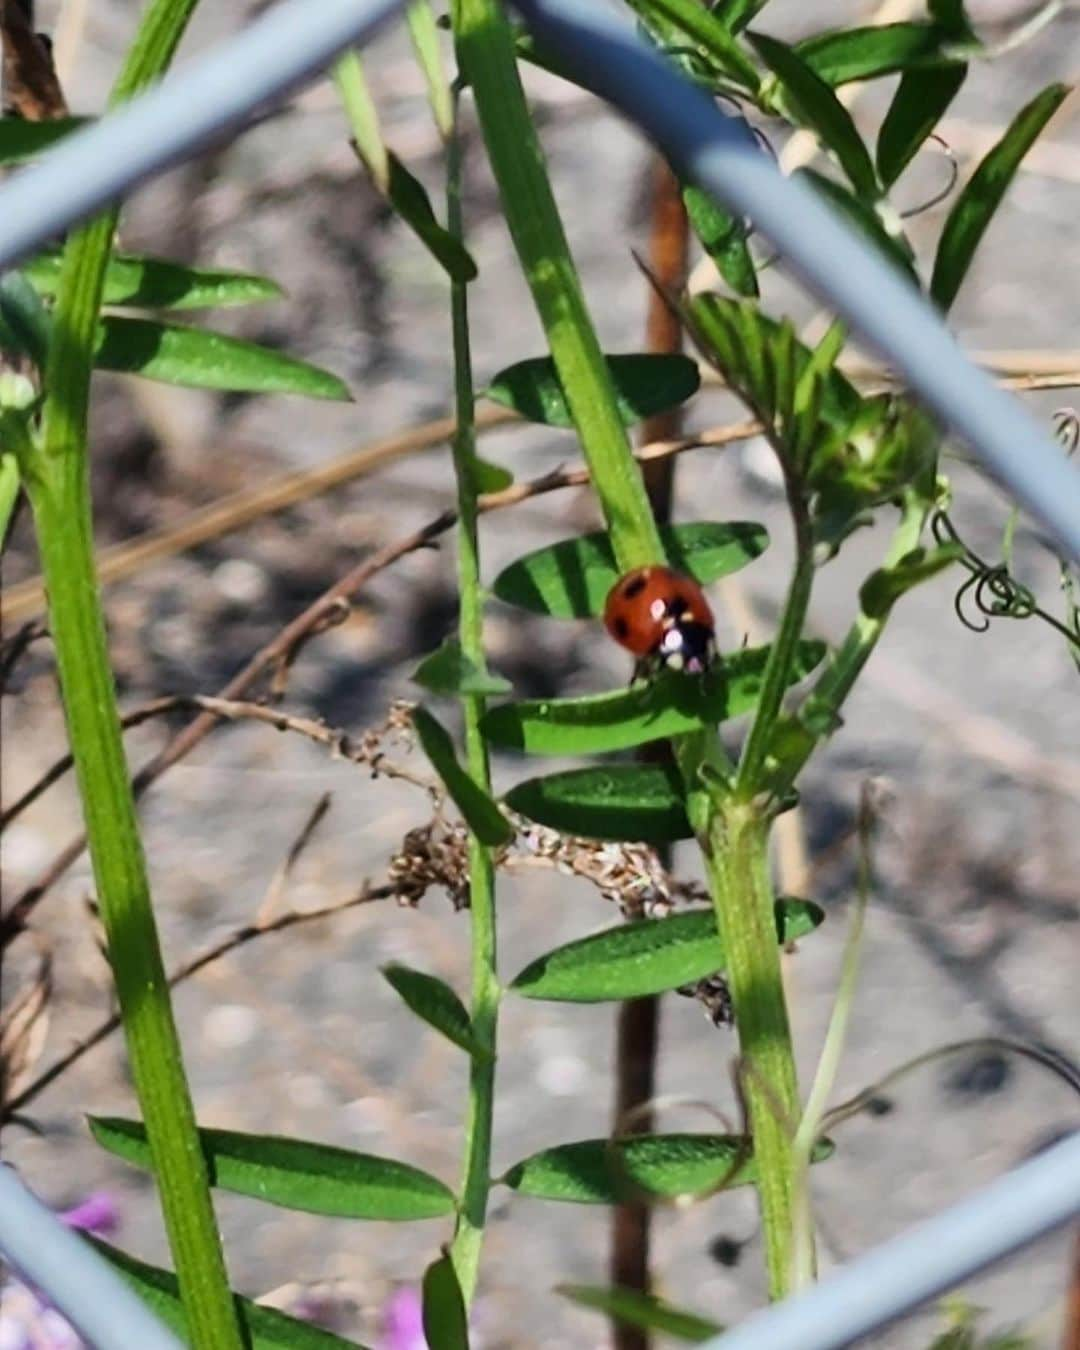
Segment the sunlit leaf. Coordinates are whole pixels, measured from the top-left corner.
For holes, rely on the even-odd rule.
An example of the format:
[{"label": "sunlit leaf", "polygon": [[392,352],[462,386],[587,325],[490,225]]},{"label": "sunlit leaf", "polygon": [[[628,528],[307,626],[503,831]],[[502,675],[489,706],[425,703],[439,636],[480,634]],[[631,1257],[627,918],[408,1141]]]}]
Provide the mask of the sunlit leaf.
[{"label": "sunlit leaf", "polygon": [[469,1338],[467,1314],[456,1272],[449,1256],[445,1254],[428,1266],[423,1279],[422,1317],[425,1343],[429,1350],[469,1350]]},{"label": "sunlit leaf", "polygon": [[759,292],[757,275],[748,243],[747,230],[745,224],[719,205],[701,189],[692,185],[682,187],[683,200],[690,224],[705,250],[712,259],[722,277],[737,294],[744,296],[757,296]]},{"label": "sunlit leaf", "polygon": [[[492,588],[498,598],[531,611],[565,619],[602,615],[607,595],[621,574],[606,532],[599,532],[552,544],[516,560],[498,575]],[[696,522],[663,528],[660,532],[666,554],[674,567],[706,585],[745,566],[764,551],[769,542],[766,528],[754,522]]]},{"label": "sunlit leaf", "polygon": [[[683,402],[696,392],[700,384],[700,375],[696,363],[684,355],[646,354],[611,354],[605,358],[615,387],[618,407],[624,422],[629,425]],[[563,389],[551,357],[540,357],[519,362],[499,372],[484,392],[492,401],[513,409],[527,420],[567,428],[575,425]]]},{"label": "sunlit leaf", "polygon": [[903,71],[917,71],[922,74],[950,59],[954,60],[959,50],[956,39],[939,25],[914,22],[898,22],[889,24],[820,33],[797,44],[794,49],[802,59],[823,80],[831,86],[838,86],[849,82],[873,79]]},{"label": "sunlit leaf", "polygon": [[[757,1170],[746,1140],[736,1135],[676,1133],[660,1135],[640,1135],[619,1139],[593,1139],[560,1145],[530,1156],[511,1168],[501,1180],[520,1194],[536,1198],[573,1203],[614,1204],[629,1198],[644,1201],[651,1195],[661,1200],[708,1192],[720,1186],[731,1188],[757,1181]],[[832,1145],[824,1141],[815,1152],[815,1162],[832,1153]]]},{"label": "sunlit leaf", "polygon": [[[452,1214],[456,1204],[452,1192],[439,1180],[418,1169],[397,1161],[306,1140],[203,1128],[198,1131],[213,1186],[287,1208],[337,1217],[379,1220],[415,1220]],[[138,1166],[153,1170],[143,1123],[119,1118],[91,1117],[88,1122],[95,1139],[108,1151]]]},{"label": "sunlit leaf", "polygon": [[967,273],[979,244],[1024,157],[1069,92],[1068,86],[1055,84],[1043,90],[1017,114],[1004,135],[984,157],[952,207],[940,237],[930,289],[931,296],[944,311],[949,309]]},{"label": "sunlit leaf", "polygon": [[897,180],[932,132],[964,82],[967,72],[967,65],[956,63],[937,68],[906,73],[900,82],[879,132],[876,150],[877,170],[886,190]]},{"label": "sunlit leaf", "polygon": [[[742,649],[723,658],[703,678],[667,673],[627,689],[578,698],[524,701],[498,706],[487,713],[482,724],[485,737],[493,744],[534,754],[585,755],[614,751],[690,732],[748,712],[757,704],[769,648]],[[808,674],[824,655],[824,643],[809,641],[801,643],[790,672],[793,683]]]},{"label": "sunlit leaf", "polygon": [[[677,913],[667,917],[625,923],[560,946],[529,964],[510,984],[510,990],[530,999],[587,1003],[628,999],[664,992],[700,980],[725,969],[725,952],[717,931],[715,914],[711,909]],[[792,942],[814,930],[824,919],[823,911],[812,902],[786,897],[776,902],[777,939],[782,943]]]},{"label": "sunlit leaf", "polygon": [[63,118],[34,122],[18,117],[10,116],[0,118],[0,164],[16,163],[39,156],[60,141],[87,124],[87,118]]},{"label": "sunlit leaf", "polygon": [[871,159],[849,113],[829,86],[793,48],[763,34],[752,33],[747,35],[761,57],[779,79],[789,100],[809,127],[813,129],[827,149],[835,155],[857,194],[869,202],[879,195],[875,169]]},{"label": "sunlit leaf", "polygon": [[423,708],[416,708],[412,715],[412,721],[421,745],[469,827],[480,841],[489,846],[498,846],[509,842],[513,837],[513,829],[494,801],[469,775],[459,763],[450,736],[433,715]]},{"label": "sunlit leaf", "polygon": [[630,1288],[563,1284],[556,1287],[556,1291],[576,1304],[605,1314],[614,1322],[660,1333],[687,1344],[697,1344],[719,1334],[723,1329],[719,1324],[677,1307],[655,1296]]},{"label": "sunlit leaf", "polygon": [[964,556],[964,549],[959,544],[946,544],[932,550],[916,549],[891,566],[876,570],[863,584],[859,592],[861,610],[871,618],[883,618],[899,598],[910,589],[940,572]]},{"label": "sunlit leaf", "polygon": [[[774,384],[766,372],[776,361],[766,361],[766,354],[782,341],[782,324],[762,314],[756,301],[702,293],[687,301],[682,315],[690,333],[706,360],[720,371],[730,388],[753,410],[774,425],[777,421]],[[811,365],[821,371],[815,398],[816,407],[811,420],[816,438],[820,424],[831,427],[846,427],[861,405],[861,395],[837,369],[815,361],[810,348],[795,340],[790,349],[796,388]],[[780,432],[793,438],[796,428],[779,423]]]},{"label": "sunlit leaf", "polygon": [[[103,301],[106,305],[175,310],[228,307],[258,303],[278,298],[284,293],[276,283],[266,277],[227,270],[193,268],[161,258],[115,255],[110,258],[105,275]],[[57,293],[63,256],[58,250],[38,255],[22,266],[38,293],[51,297]]]},{"label": "sunlit leaf", "polygon": [[463,695],[496,696],[510,692],[512,687],[509,681],[480,668],[463,653],[458,637],[446,638],[437,649],[424,658],[411,677],[414,682],[437,694],[449,696]]},{"label": "sunlit leaf", "polygon": [[172,384],[237,392],[297,394],[315,398],[348,401],[352,398],[345,384],[333,374],[304,361],[253,343],[205,329],[116,316],[104,316],[99,322],[99,337],[93,360],[96,368],[132,374]]},{"label": "sunlit leaf", "polygon": [[[268,1306],[263,1306],[234,1293],[233,1302],[242,1330],[245,1346],[253,1350],[364,1350],[358,1344]],[[170,1271],[149,1265],[95,1238],[86,1238],[90,1243],[114,1268],[123,1279],[162,1322],[189,1344],[190,1335],[176,1276]]]},{"label": "sunlit leaf", "polygon": [[506,796],[506,805],[535,822],[574,835],[597,839],[631,841],[659,844],[693,837],[693,831],[686,816],[682,783],[678,774],[670,765],[637,763],[598,766],[531,779],[515,786]]},{"label": "sunlit leaf", "polygon": [[393,152],[388,152],[389,183],[387,196],[395,210],[410,227],[452,279],[459,282],[470,282],[477,274],[476,265],[462,243],[438,223],[424,185],[411,174]]},{"label": "sunlit leaf", "polygon": [[392,963],[381,968],[382,974],[412,1011],[461,1049],[476,1057],[489,1058],[489,1052],[476,1040],[468,1012],[455,992],[442,980],[399,963]]}]

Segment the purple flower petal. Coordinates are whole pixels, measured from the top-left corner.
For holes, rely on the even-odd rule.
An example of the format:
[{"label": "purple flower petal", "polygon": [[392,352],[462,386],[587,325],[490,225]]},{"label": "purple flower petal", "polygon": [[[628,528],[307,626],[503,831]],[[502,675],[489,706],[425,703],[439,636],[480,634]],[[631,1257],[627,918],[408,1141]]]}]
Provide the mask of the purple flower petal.
[{"label": "purple flower petal", "polygon": [[60,1220],[70,1228],[99,1235],[107,1235],[115,1231],[119,1224],[120,1218],[119,1206],[107,1191],[93,1192],[77,1205],[59,1214]]}]

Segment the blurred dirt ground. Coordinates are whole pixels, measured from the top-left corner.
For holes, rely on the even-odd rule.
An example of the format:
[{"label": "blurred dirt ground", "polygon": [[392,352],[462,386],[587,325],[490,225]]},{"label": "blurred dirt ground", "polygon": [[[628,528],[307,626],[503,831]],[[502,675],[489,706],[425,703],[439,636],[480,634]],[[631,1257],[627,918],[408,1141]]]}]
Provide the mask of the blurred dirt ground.
[{"label": "blurred dirt ground", "polygon": [[[864,782],[883,779],[892,801],[881,832],[857,1008],[835,1097],[847,1097],[914,1055],[965,1036],[1017,1037],[1075,1060],[1080,1026],[1080,723],[1076,669],[1052,631],[1002,620],[977,636],[956,621],[951,573],[903,600],[836,737],[808,774],[803,799],[813,894],[830,919],[788,962],[802,1073],[808,1081],[832,1002],[854,876],[849,834]],[[274,275],[288,301],[214,316],[212,323],[305,356],[342,374],[356,395],[350,406],[208,395],[101,377],[94,406],[94,483],[102,545],[172,523],[196,506],[286,469],[304,468],[449,408],[451,363],[445,286],[435,266],[358,177],[330,87],[321,84],[244,136],[137,193],[122,228],[125,247]],[[175,999],[202,1123],[304,1136],[403,1158],[455,1182],[465,1087],[464,1056],[414,1020],[377,970],[400,959],[467,989],[468,921],[433,890],[416,911],[383,902],[249,943],[180,987]],[[170,967],[252,920],[314,802],[331,792],[331,809],[276,901],[281,907],[320,908],[381,880],[405,832],[428,818],[423,792],[367,773],[296,737],[250,723],[221,728],[151,790],[142,807],[157,910]],[[167,693],[214,693],[272,634],[358,559],[434,517],[453,497],[448,455],[441,447],[141,572],[107,591],[112,650],[124,707]],[[835,1158],[815,1173],[826,1269],[962,1196],[1080,1120],[1076,1097],[1039,1067],[988,1048],[933,1063],[887,1092],[889,1111],[844,1125]],[[1009,194],[955,311],[956,332],[971,349],[1078,349],[1080,150],[1067,110]],[[646,240],[648,150],[625,126],[565,84],[528,74],[565,221],[607,350],[640,348],[646,295],[629,253]],[[355,733],[382,720],[391,701],[414,693],[408,674],[455,622],[452,538],[387,570],[365,589],[349,621],[307,646],[292,671],[284,706]],[[343,1306],[340,1330],[370,1342],[389,1291],[417,1277],[449,1232],[441,1222],[395,1227],[318,1219],[223,1195],[219,1209],[235,1286],[254,1296],[292,1284],[320,1287]],[[605,1345],[605,1325],[550,1292],[559,1281],[605,1281],[609,1218],[599,1209],[542,1205],[495,1191],[476,1327],[485,1347]],[[611,1123],[613,1011],[507,1001],[502,1012],[496,1169],[544,1146],[605,1133]],[[10,1125],[4,1155],[57,1207],[102,1186],[122,1197],[124,1245],[158,1263],[167,1255],[150,1185],[92,1144],[82,1116],[133,1111],[120,1040],[112,1037],[27,1108],[38,1133]],[[656,1215],[656,1279],[666,1295],[726,1323],[763,1300],[753,1204],[739,1193]],[[774,618],[790,555],[782,503],[759,473],[753,450],[686,454],[677,467],[676,518],[762,519],[774,547],[717,597],[729,646]],[[476,140],[469,158],[470,247],[481,268],[471,303],[477,384],[543,344]],[[107,975],[86,905],[92,882],[83,858],[35,912],[36,943],[53,954],[55,984],[42,1068],[110,1010]],[[491,662],[523,693],[600,689],[625,678],[622,660],[592,625],[527,618],[495,602],[489,612]],[[965,171],[986,138],[1047,81],[1076,74],[1080,10],[1068,8],[1025,49],[973,73],[944,128]],[[616,921],[618,911],[581,879],[520,867],[500,887],[501,967],[508,977],[546,948]],[[2,707],[4,803],[11,803],[64,749],[48,643],[39,642],[20,663]],[[987,1311],[986,1327],[1022,1324],[1040,1346],[1058,1343],[1070,1239],[1052,1239],[963,1291]],[[685,998],[664,1001],[659,1087],[731,1113],[731,1040]],[[406,41],[394,32],[377,43],[368,66],[390,143],[437,193],[439,149]],[[522,552],[594,523],[589,496],[573,489],[486,517],[482,533],[486,576]],[[63,780],[7,830],[2,857],[6,901],[28,886],[79,826],[73,785]],[[74,111],[97,110],[138,8],[113,0],[92,8],[67,86]],[[882,543],[880,530],[861,532],[821,575],[811,614],[820,634],[837,640]],[[517,426],[485,437],[482,451],[524,479],[580,457],[570,435]],[[998,493],[957,463],[955,518],[975,546],[994,555],[1007,509]],[[1017,542],[1024,576],[1051,609],[1057,604],[1055,566],[1022,525]],[[253,7],[232,0],[201,10],[189,49],[221,38]],[[25,517],[3,568],[6,586],[37,572]],[[875,1344],[924,1347],[941,1321],[932,1309]],[[715,390],[690,405],[690,428],[722,423],[739,412]],[[774,270],[767,299],[807,322],[815,307]],[[798,3],[773,0],[766,26],[788,36],[808,26]],[[163,745],[169,726],[156,721],[129,733],[133,765]],[[31,970],[37,947],[22,938],[7,958],[5,995]],[[663,1113],[669,1128],[712,1128],[713,1117],[686,1105]],[[946,205],[912,223],[917,246],[935,240]],[[1045,417],[1077,395],[1058,390],[1029,398]],[[942,167],[920,163],[907,191],[915,202]],[[521,760],[495,760],[500,788],[529,772]],[[871,6],[831,4],[835,22],[866,20]],[[859,101],[859,120],[881,117],[882,90]]]}]

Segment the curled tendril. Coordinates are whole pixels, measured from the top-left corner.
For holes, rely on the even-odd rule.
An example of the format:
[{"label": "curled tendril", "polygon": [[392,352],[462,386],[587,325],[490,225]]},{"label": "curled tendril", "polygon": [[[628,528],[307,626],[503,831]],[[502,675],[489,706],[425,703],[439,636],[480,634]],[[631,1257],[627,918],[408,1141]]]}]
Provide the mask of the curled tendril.
[{"label": "curled tendril", "polygon": [[[945,512],[937,511],[932,519],[931,530],[939,545],[956,544],[964,551],[958,561],[969,573],[968,579],[961,585],[954,598],[954,609],[961,623],[971,631],[984,633],[990,626],[990,619],[1000,617],[1025,619],[1037,614],[1042,615],[1032,591],[1013,577],[1006,563],[991,564],[982,559],[959,535],[954,524]],[[967,607],[969,602],[973,605],[978,618]]]},{"label": "curled tendril", "polygon": [[911,219],[932,209],[951,195],[959,177],[959,164],[951,147],[945,139],[937,133],[932,133],[929,139],[935,141],[948,163],[950,172],[946,184],[940,189],[922,202],[899,213],[901,219]]}]

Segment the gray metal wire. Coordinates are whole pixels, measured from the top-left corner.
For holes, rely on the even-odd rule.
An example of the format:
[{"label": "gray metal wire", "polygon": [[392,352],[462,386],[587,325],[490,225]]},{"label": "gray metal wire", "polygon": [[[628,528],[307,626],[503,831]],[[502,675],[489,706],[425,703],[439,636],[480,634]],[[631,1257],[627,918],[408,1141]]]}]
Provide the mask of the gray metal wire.
[{"label": "gray metal wire", "polygon": [[34,166],[19,172],[0,188],[0,269],[10,266],[54,236],[142,182],[192,154],[250,116],[257,109],[280,98],[322,70],[345,47],[368,38],[405,0],[285,0],[216,48],[169,74],[161,84],[62,142]]},{"label": "gray metal wire", "polygon": [[89,1345],[107,1350],[181,1350],[181,1342],[166,1329],[96,1251],[61,1223],[51,1211],[28,1191],[10,1167],[0,1164],[0,1251],[29,1284],[42,1291]]},{"label": "gray metal wire", "polygon": [[755,142],[743,122],[726,114],[638,39],[629,27],[586,0],[513,0],[541,46],[550,49],[575,80],[615,105],[642,128],[689,177],[739,215],[748,217],[820,297],[902,373],[909,385],[944,424],[965,440],[983,463],[1054,537],[1068,556],[1080,559],[1080,473],[1021,404],[970,363],[932,307],[808,188],[783,174]]},{"label": "gray metal wire", "polygon": [[755,1315],[731,1331],[704,1342],[700,1350],[839,1350],[957,1285],[1003,1257],[1073,1219],[1080,1211],[1080,1135],[1074,1135],[1020,1166],[938,1216],[881,1245],[804,1293]]}]

